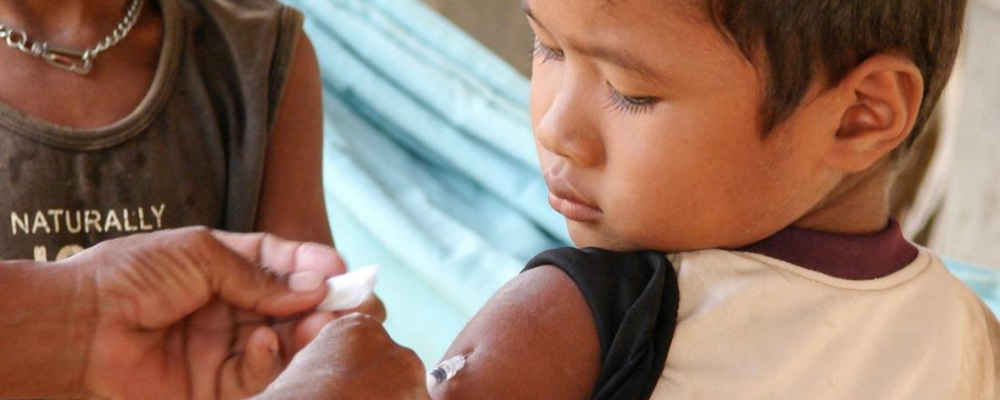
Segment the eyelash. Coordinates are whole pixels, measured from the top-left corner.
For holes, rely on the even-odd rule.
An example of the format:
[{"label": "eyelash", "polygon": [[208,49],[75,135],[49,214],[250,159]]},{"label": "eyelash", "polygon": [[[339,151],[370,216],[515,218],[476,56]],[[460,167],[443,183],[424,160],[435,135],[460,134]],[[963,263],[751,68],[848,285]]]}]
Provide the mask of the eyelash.
[{"label": "eyelash", "polygon": [[[651,111],[658,102],[658,98],[645,96],[641,97],[624,96],[608,83],[609,97],[606,107],[615,112],[620,112],[630,115],[645,113]],[[562,51],[552,49],[544,45],[536,38],[532,52],[532,57],[540,60],[542,64],[551,60],[559,61],[563,60],[565,56]]]},{"label": "eyelash", "polygon": [[548,47],[543,45],[538,39],[536,39],[533,46],[532,55],[533,58],[541,59],[540,63],[544,64],[545,62],[553,60],[560,61],[564,59],[564,53],[561,51],[552,49]]},{"label": "eyelash", "polygon": [[635,115],[649,112],[655,107],[658,102],[658,98],[645,96],[641,97],[626,96],[622,94],[609,84],[608,87],[610,93],[606,107],[615,112],[621,112],[627,115]]}]

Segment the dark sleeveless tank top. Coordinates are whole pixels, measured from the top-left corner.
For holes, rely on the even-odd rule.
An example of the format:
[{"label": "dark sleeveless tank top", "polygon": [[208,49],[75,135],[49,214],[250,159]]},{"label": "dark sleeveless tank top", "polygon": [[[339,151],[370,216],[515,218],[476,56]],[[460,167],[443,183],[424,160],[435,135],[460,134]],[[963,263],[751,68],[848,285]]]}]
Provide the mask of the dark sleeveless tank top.
[{"label": "dark sleeveless tank top", "polygon": [[597,328],[601,353],[601,367],[591,398],[596,400],[647,399],[652,395],[662,373],[676,327],[680,297],[678,282],[673,266],[663,253],[652,251],[616,252],[594,248],[579,249],[565,247],[542,252],[527,263],[525,271],[541,266],[550,265],[560,269],[571,278],[586,300]]},{"label": "dark sleeveless tank top", "polygon": [[198,224],[235,231],[251,231],[254,227],[268,137],[302,23],[302,14],[272,0],[157,0],[164,22],[164,39],[154,80],[144,99],[128,117],[100,129],[72,129],[43,122],[0,103],[0,259],[56,260],[64,258],[104,240],[136,233]]}]

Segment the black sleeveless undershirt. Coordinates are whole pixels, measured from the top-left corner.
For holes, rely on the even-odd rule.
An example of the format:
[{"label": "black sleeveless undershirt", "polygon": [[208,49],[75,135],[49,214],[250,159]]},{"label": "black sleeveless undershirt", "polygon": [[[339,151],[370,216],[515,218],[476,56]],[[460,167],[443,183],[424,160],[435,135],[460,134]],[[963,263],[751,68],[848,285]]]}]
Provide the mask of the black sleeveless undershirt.
[{"label": "black sleeveless undershirt", "polygon": [[662,373],[676,325],[679,296],[678,284],[674,269],[663,253],[650,251],[619,253],[593,248],[560,248],[543,252],[528,262],[525,271],[539,266],[552,265],[562,270],[573,280],[584,296],[592,312],[598,331],[601,349],[602,364],[593,395],[593,399],[647,399],[652,393]]}]

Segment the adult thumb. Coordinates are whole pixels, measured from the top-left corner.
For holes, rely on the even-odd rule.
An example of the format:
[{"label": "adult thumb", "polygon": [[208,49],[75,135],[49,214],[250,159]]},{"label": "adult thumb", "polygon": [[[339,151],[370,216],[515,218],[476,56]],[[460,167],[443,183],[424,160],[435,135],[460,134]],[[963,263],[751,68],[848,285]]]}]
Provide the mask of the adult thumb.
[{"label": "adult thumb", "polygon": [[345,270],[342,259],[336,251],[329,247],[317,244],[288,241],[271,234],[239,234],[212,230],[210,238],[221,247],[217,253],[225,253],[228,262],[206,263],[205,273],[214,292],[224,301],[236,307],[272,316],[284,316],[308,310],[318,305],[327,292],[325,280],[331,276]]}]

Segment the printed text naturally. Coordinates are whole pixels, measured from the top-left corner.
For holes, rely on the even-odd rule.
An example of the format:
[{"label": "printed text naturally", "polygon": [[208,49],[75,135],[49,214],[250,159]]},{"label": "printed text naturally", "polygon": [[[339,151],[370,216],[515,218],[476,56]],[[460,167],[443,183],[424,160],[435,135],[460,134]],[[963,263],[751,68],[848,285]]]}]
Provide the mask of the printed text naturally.
[{"label": "printed text naturally", "polygon": [[163,227],[163,215],[166,204],[152,205],[154,206],[117,209],[110,209],[105,211],[93,209],[81,210],[56,209],[40,210],[33,212],[10,212],[12,235],[56,234],[64,232],[73,233],[87,233],[136,232],[157,230]]}]

